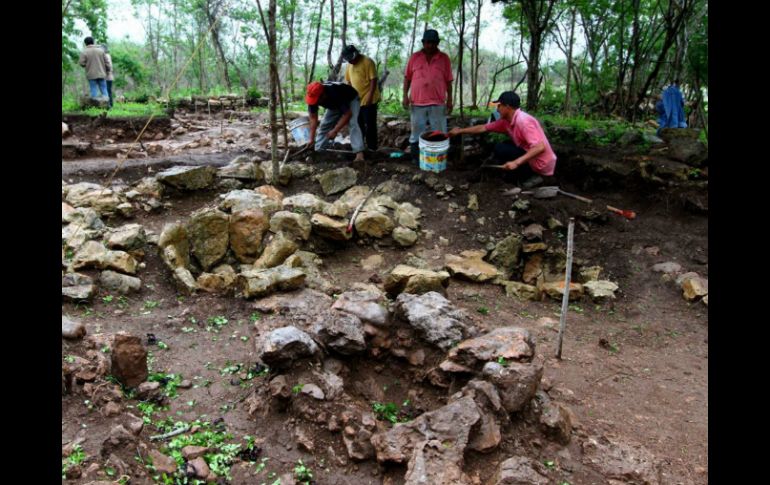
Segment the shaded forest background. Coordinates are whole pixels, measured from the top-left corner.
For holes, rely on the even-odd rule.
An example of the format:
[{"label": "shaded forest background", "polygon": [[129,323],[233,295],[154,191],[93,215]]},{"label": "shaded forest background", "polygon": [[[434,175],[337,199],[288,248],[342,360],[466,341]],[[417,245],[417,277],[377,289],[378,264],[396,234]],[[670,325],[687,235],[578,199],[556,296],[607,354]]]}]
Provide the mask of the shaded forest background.
[{"label": "shaded forest background", "polygon": [[[455,72],[455,106],[461,113],[484,106],[505,88],[521,92],[528,111],[590,117],[620,117],[629,121],[650,117],[656,97],[671,80],[680,79],[692,124],[707,128],[708,58],[708,4],[706,0],[424,0],[409,2],[390,0],[268,0],[227,0],[131,0],[132,13],[145,29],[144,42],[107,38],[107,22],[112,4],[107,0],[62,0],[62,105],[86,93],[87,83],[77,60],[86,34],[108,44],[116,71],[115,90],[129,101],[143,102],[194,95],[234,94],[255,98],[267,97],[270,81],[269,10],[275,7],[276,72],[284,108],[300,106],[305,85],[311,80],[340,78],[345,69],[339,55],[344,44],[352,43],[376,61],[381,76],[385,73],[383,109],[399,110],[404,67],[410,53],[421,48],[420,38],[426,27],[438,30],[442,39],[440,49],[449,54]],[[494,52],[481,47],[480,33],[491,28],[482,21],[482,12],[489,9],[504,20],[504,29],[493,33],[499,42]],[[549,50],[562,53],[559,59],[548,59],[543,54]]]}]

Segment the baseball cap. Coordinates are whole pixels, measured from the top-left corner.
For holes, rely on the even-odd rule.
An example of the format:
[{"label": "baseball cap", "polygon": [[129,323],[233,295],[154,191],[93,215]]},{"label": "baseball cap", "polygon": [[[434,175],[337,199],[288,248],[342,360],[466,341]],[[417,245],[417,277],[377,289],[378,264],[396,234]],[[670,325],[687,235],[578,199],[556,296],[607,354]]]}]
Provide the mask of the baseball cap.
[{"label": "baseball cap", "polygon": [[440,40],[439,35],[437,31],[432,29],[429,29],[424,32],[422,39],[422,41],[436,42],[437,44]]},{"label": "baseball cap", "polygon": [[323,86],[321,82],[316,81],[309,84],[307,88],[306,96],[305,100],[308,105],[316,105],[319,99],[323,92]]},{"label": "baseball cap", "polygon": [[506,91],[501,94],[498,99],[493,102],[499,103],[516,108],[520,108],[520,97],[515,92],[511,91]]}]

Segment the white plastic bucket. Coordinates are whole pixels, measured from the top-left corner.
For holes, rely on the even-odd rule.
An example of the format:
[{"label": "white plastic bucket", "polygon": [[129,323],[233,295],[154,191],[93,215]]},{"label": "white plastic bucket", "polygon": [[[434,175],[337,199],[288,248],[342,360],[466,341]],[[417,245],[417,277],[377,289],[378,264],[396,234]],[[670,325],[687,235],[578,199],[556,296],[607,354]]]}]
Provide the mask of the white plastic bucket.
[{"label": "white plastic bucket", "polygon": [[288,127],[293,138],[298,144],[303,145],[307,144],[310,140],[309,117],[301,117],[294,120],[289,123]]},{"label": "white plastic bucket", "polygon": [[438,141],[431,141],[424,139],[431,133],[427,132],[421,135],[419,141],[419,166],[421,170],[435,172],[441,172],[446,169],[447,161],[447,153],[449,149],[449,139],[447,136],[444,140]]}]

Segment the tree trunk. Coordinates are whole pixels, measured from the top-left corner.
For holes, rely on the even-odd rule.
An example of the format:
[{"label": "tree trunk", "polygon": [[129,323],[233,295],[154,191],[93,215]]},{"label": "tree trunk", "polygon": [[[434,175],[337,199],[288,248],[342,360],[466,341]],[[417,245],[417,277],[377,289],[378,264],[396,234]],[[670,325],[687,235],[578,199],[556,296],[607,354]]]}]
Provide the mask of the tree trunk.
[{"label": "tree trunk", "polygon": [[414,51],[415,40],[416,34],[416,28],[418,16],[419,6],[420,3],[419,0],[415,0],[414,17],[412,33],[411,38],[410,45],[408,53],[409,57]]},{"label": "tree trunk", "polygon": [[297,0],[292,0],[290,4],[291,11],[290,15],[290,19],[288,24],[289,32],[288,63],[289,91],[289,100],[293,100],[295,93],[295,82],[293,66],[294,66],[294,59],[293,55],[294,49],[294,26],[297,3]]},{"label": "tree trunk", "polygon": [[330,15],[331,23],[329,41],[329,46],[327,52],[327,58],[328,66],[330,73],[329,77],[331,78],[331,74],[333,73],[334,67],[331,56],[334,39],[335,31],[335,25],[334,0],[330,0]]},{"label": "tree trunk", "polygon": [[536,109],[539,99],[539,92],[541,80],[539,64],[543,40],[551,22],[551,17],[556,0],[521,0],[522,14],[526,20],[530,35],[530,40],[529,55],[527,59],[528,64],[527,75],[527,110],[532,111]]},{"label": "tree trunk", "polygon": [[464,46],[465,16],[465,0],[460,0],[461,4],[461,24],[459,36],[458,65],[458,94],[460,110],[460,115],[461,119],[464,119],[463,103],[463,62]]},{"label": "tree trunk", "polygon": [[212,40],[214,44],[223,73],[223,75],[228,91],[232,90],[231,83],[228,71],[228,63],[223,50],[220,40],[219,29],[216,25],[218,21],[218,15],[222,5],[219,3],[214,3],[212,9],[212,0],[207,0],[205,7],[205,11],[209,24]]},{"label": "tree trunk", "polygon": [[625,52],[624,42],[625,36],[625,15],[624,0],[620,0],[620,17],[618,35],[619,35],[618,56],[617,62],[619,69],[618,76],[616,82],[616,96],[614,97],[614,101],[610,107],[610,112],[615,111],[619,100],[622,98],[622,91],[625,78],[626,62],[625,64],[623,56]]},{"label": "tree trunk", "polygon": [[483,2],[483,0],[477,0],[477,4],[476,19],[473,44],[474,48],[474,53],[472,57],[471,85],[472,106],[474,109],[478,107],[478,103],[477,96],[478,92],[479,68],[481,64],[479,57],[479,41],[480,33],[481,13]]},{"label": "tree trunk", "polygon": [[[277,101],[281,110],[282,124],[284,139],[284,146],[288,151],[288,135],[283,98],[281,92],[281,86],[278,72],[275,34],[275,0],[269,0],[272,7],[272,20],[270,17],[270,12],[268,12],[269,20],[269,27],[265,22],[263,11],[261,5],[260,0],[256,0],[264,33],[268,43],[270,54],[269,74],[271,93],[270,92],[271,126],[271,130],[274,130],[272,144],[274,147],[277,143],[277,131],[275,115],[275,107],[274,105]],[[273,161],[273,167],[275,168],[277,162],[274,156]],[[272,153],[276,154],[277,148],[274,148]],[[277,183],[277,178],[274,178],[273,183]],[[274,171],[273,174],[277,174],[280,172]]]},{"label": "tree trunk", "polygon": [[431,4],[431,0],[427,0],[426,3],[425,16],[425,20],[424,29],[422,30],[426,30],[428,29],[428,25],[429,15]]},{"label": "tree trunk", "polygon": [[573,59],[572,57],[574,41],[574,31],[576,20],[576,7],[571,8],[571,21],[569,43],[567,58],[567,70],[566,89],[564,107],[565,113],[569,115],[571,111],[570,101],[571,87],[571,81],[573,65]]},{"label": "tree trunk", "polygon": [[530,40],[528,73],[527,76],[527,99],[526,106],[528,111],[534,111],[537,107],[539,95],[539,76],[540,72],[539,67],[541,36],[540,32],[531,32]]},{"label": "tree trunk", "polygon": [[683,0],[680,6],[675,0],[669,4],[669,9],[666,18],[666,35],[653,68],[642,87],[638,90],[634,106],[638,106],[648,91],[652,83],[656,80],[661,67],[674,41],[678,31],[682,26],[684,21],[691,12],[693,5],[692,0]]},{"label": "tree trunk", "polygon": [[312,65],[309,78],[308,80],[308,84],[313,82],[316,64],[317,58],[319,38],[321,21],[322,21],[322,13],[324,5],[326,0],[321,0],[319,8],[318,22],[316,28],[316,32],[314,48]]},{"label": "tree trunk", "polygon": [[280,171],[279,159],[277,151],[278,135],[278,131],[276,109],[278,93],[277,70],[276,33],[276,0],[269,0],[269,9],[268,13],[269,31],[270,73],[270,105],[269,109],[270,113],[271,141],[272,174],[273,184],[277,184],[279,179]]},{"label": "tree trunk", "polygon": [[347,0],[342,0],[343,6],[343,23],[341,36],[342,46],[340,53],[336,62],[329,77],[333,81],[338,81],[342,63],[342,50],[346,45],[347,15]]},{"label": "tree trunk", "polygon": [[[202,44],[200,49],[197,55],[199,63],[199,89],[201,94],[205,94],[205,74],[203,56],[203,47],[206,46]],[[203,29],[199,24],[200,36],[203,37],[206,35]],[[203,38],[199,42],[203,43]]]}]

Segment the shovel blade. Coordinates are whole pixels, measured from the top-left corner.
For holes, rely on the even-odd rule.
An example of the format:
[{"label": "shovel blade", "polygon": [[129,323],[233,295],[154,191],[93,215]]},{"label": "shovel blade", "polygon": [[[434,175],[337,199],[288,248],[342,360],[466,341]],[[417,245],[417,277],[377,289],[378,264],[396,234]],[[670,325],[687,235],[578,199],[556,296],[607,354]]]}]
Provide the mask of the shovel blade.
[{"label": "shovel blade", "polygon": [[539,199],[552,198],[556,197],[559,191],[559,186],[546,186],[537,188],[532,192],[534,197]]}]

